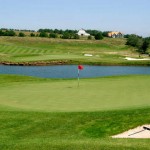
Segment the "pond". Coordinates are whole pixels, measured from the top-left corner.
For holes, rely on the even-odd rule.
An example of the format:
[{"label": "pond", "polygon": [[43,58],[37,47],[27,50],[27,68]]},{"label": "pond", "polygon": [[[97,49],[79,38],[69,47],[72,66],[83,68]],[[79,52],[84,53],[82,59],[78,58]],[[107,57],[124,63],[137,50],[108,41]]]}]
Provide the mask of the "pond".
[{"label": "pond", "polygon": [[[0,74],[13,74],[31,76],[45,78],[77,78],[78,74],[77,65],[66,65],[48,66],[10,66],[0,65]],[[80,77],[83,78],[89,78],[96,77],[109,76],[122,75],[141,74],[150,74],[150,67],[140,66],[94,66],[84,65],[84,69],[80,71]]]}]

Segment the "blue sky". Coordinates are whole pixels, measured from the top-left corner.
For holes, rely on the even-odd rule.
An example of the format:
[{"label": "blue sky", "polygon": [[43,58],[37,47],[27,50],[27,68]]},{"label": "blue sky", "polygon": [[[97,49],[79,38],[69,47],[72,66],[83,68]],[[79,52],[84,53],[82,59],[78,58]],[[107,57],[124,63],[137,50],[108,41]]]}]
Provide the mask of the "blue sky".
[{"label": "blue sky", "polygon": [[66,29],[78,29],[82,28],[87,29],[95,29],[103,31],[120,31],[126,34],[128,33],[130,34],[132,33],[144,36],[150,36],[150,21],[149,17],[150,13],[150,0],[21,0],[0,0],[0,28],[10,28],[25,29],[29,29],[38,30],[39,28]]}]

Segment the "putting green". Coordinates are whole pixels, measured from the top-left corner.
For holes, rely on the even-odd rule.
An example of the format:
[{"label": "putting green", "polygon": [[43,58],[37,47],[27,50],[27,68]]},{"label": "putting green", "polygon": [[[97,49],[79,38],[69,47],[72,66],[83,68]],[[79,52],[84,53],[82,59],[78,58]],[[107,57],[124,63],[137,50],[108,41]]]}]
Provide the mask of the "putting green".
[{"label": "putting green", "polygon": [[67,112],[74,111],[92,111],[109,110],[118,109],[133,108],[150,106],[150,102],[149,98],[150,96],[149,92],[150,86],[150,76],[126,76],[110,77],[90,79],[81,79],[79,88],[77,85],[77,79],[67,80],[60,80],[38,79],[31,79],[27,77],[23,78],[18,76],[7,76],[4,83],[4,78],[0,78],[1,85],[0,88],[0,105],[1,107],[17,109],[29,110],[38,111],[48,111],[52,112],[57,111],[63,111]]}]

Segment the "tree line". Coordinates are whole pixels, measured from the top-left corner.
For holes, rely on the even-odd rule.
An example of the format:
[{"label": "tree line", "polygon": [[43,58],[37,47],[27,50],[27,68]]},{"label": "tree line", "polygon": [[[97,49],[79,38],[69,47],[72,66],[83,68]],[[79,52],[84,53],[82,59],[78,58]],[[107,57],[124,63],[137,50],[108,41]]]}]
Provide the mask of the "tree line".
[{"label": "tree line", "polygon": [[[67,29],[65,30],[59,29],[61,30],[57,29],[40,29],[36,32],[33,30],[25,30],[11,29],[1,28],[0,31],[0,36],[13,36],[26,37],[25,32],[31,32],[29,36],[33,37],[37,36],[35,37],[45,37],[54,38],[71,39],[80,39],[80,36],[76,33],[79,31],[75,30],[71,30]],[[90,36],[86,38],[90,39],[89,40],[94,38],[94,39],[98,40],[102,40],[104,38],[102,37],[107,37],[109,31],[101,32],[103,31],[93,30],[85,30],[86,32],[90,34]],[[20,31],[18,35],[17,36],[16,31]]]},{"label": "tree line", "polygon": [[[1,28],[0,32],[0,36],[17,36],[16,32],[13,30],[2,30]],[[18,36],[20,37],[24,37],[26,35],[22,32],[19,32]]]},{"label": "tree line", "polygon": [[1,28],[0,30],[4,30],[2,31],[9,30],[15,31],[26,32],[37,32],[35,30],[23,29],[11,29],[5,28]]},{"label": "tree line", "polygon": [[[63,38],[68,38],[68,39],[73,37],[73,35],[77,34],[78,30],[71,30],[67,29],[65,30],[59,29],[61,30],[57,29],[40,29],[37,31],[41,33],[42,32],[49,33],[53,34],[52,33],[54,34],[63,35],[62,38],[65,37]],[[84,30],[92,36],[95,37],[95,36],[99,36],[100,34],[100,38],[104,37],[108,37],[108,32],[111,32],[109,31],[104,31],[104,32],[97,30],[92,30],[88,29],[90,30]]]},{"label": "tree line", "polygon": [[129,45],[136,48],[140,55],[141,54],[149,54],[148,51],[149,46],[150,48],[150,37],[143,38],[143,37],[133,34],[129,35],[128,34],[126,45]]}]

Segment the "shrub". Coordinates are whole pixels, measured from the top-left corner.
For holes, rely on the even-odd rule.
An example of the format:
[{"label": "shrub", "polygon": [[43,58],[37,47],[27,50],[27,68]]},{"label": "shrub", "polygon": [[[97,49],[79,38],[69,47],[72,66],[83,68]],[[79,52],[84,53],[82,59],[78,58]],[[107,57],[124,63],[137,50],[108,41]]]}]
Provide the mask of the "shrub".
[{"label": "shrub", "polygon": [[100,32],[96,34],[95,37],[96,40],[102,40],[103,38],[102,33]]},{"label": "shrub", "polygon": [[31,37],[35,37],[35,34],[33,33],[30,34]]},{"label": "shrub", "polygon": [[41,32],[39,35],[39,37],[48,37],[48,34],[45,32]]},{"label": "shrub", "polygon": [[80,39],[79,35],[78,34],[74,34],[73,37],[73,39]]},{"label": "shrub", "polygon": [[25,34],[22,32],[20,32],[18,36],[21,37],[25,37]]},{"label": "shrub", "polygon": [[53,33],[50,33],[49,36],[51,38],[57,38],[58,37],[57,34]]},{"label": "shrub", "polygon": [[88,36],[88,40],[92,40],[92,36]]}]

